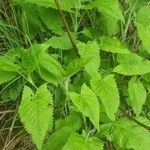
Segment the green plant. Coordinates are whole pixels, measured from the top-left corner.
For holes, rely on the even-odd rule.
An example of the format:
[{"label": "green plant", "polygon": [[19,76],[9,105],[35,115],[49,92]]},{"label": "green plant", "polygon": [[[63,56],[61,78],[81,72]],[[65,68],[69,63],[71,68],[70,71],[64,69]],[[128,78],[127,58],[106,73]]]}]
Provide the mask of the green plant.
[{"label": "green plant", "polygon": [[121,149],[149,150],[150,140],[150,116],[149,112],[150,108],[150,89],[150,63],[149,56],[150,22],[148,0],[132,0],[128,2],[113,0],[36,0],[13,0],[13,7],[20,10],[19,16],[22,18],[18,22],[21,31],[26,37],[22,39],[27,44],[20,46],[20,45],[8,50],[0,56],[0,68],[1,100],[5,102],[9,92],[11,96],[13,92],[11,91],[16,83],[21,86],[16,86],[16,96],[12,96],[13,103],[19,100],[19,117],[26,131],[30,134],[37,149],[42,150],[46,150],[50,149],[55,150],[75,150],[80,149],[84,150]]}]

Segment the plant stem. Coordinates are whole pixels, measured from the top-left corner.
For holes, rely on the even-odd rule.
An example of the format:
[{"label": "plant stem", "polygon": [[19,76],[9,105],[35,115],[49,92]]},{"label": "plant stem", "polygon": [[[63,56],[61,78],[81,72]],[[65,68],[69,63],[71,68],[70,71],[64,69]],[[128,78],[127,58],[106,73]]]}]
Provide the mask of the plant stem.
[{"label": "plant stem", "polygon": [[65,27],[70,40],[74,49],[78,52],[78,49],[75,41],[70,32],[68,24],[62,10],[61,9],[60,5],[58,0],[54,0],[57,8],[61,17]]}]

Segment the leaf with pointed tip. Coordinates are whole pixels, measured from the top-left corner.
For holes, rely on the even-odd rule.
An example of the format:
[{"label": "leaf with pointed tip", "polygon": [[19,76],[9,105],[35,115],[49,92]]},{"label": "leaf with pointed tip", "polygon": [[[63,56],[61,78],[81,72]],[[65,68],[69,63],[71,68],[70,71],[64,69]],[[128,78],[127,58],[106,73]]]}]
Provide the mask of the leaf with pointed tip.
[{"label": "leaf with pointed tip", "polygon": [[100,49],[107,52],[116,53],[127,54],[131,52],[127,49],[129,48],[127,48],[117,39],[114,39],[106,36],[103,36],[98,39],[100,40],[99,45]]},{"label": "leaf with pointed tip", "polygon": [[89,118],[97,130],[99,130],[99,122],[100,118],[99,116],[100,112],[99,103],[97,98],[93,91],[88,87],[87,88],[86,84],[83,84],[82,88],[81,89],[81,94],[78,94],[74,92],[72,92],[69,94],[72,101],[74,105],[78,108],[81,113],[83,113],[86,117],[90,117]]},{"label": "leaf with pointed tip", "polygon": [[42,52],[39,58],[39,66],[43,68],[51,74],[56,78],[60,79],[63,78],[63,77],[65,73],[65,72],[60,63],[53,57],[47,53],[46,52]]},{"label": "leaf with pointed tip", "polygon": [[74,133],[72,134],[71,135],[67,141],[66,145],[64,146],[62,150],[103,150],[103,144],[98,138],[94,137],[92,137],[88,139],[85,138],[81,135],[79,135]]},{"label": "leaf with pointed tip", "polygon": [[141,114],[142,107],[146,100],[146,91],[142,83],[134,77],[134,78],[131,79],[129,83],[128,91],[129,93],[129,98],[127,102],[128,102],[128,106],[129,104],[133,109],[137,116],[139,116],[140,112]]},{"label": "leaf with pointed tip", "polygon": [[150,38],[150,25],[146,27],[145,27],[140,23],[136,23],[136,25],[138,29],[138,33],[141,40],[142,40],[143,46],[148,52],[150,55],[150,42],[149,44]]},{"label": "leaf with pointed tip", "polygon": [[138,31],[139,36],[142,41],[143,46],[148,52],[149,54],[150,52],[150,41],[149,43],[150,39],[150,14],[149,16],[150,12],[150,7],[148,6],[143,6],[145,7],[141,7],[138,11],[136,17],[136,24]]},{"label": "leaf with pointed tip", "polygon": [[[81,2],[81,0],[70,0],[72,1],[68,0],[70,1],[66,0],[62,0],[64,1],[59,1],[61,8],[61,9],[69,12],[73,12],[72,8],[81,8],[82,7]],[[24,3],[30,3],[45,7],[48,7],[46,8],[50,7],[56,9],[57,9],[56,5],[54,0],[25,0]]]},{"label": "leaf with pointed tip", "polygon": [[131,53],[129,54],[118,54],[117,58],[118,60],[119,65],[115,67],[113,71],[120,74],[127,75],[131,75],[129,76],[136,75],[140,75],[145,74],[150,72],[150,61],[141,57],[136,54]]},{"label": "leaf with pointed tip", "polygon": [[47,130],[53,126],[53,105],[52,96],[50,92],[48,91],[47,86],[45,83],[44,85],[40,86],[36,92],[35,96],[33,92],[29,87],[25,86],[23,93],[22,99],[21,103],[19,107],[19,113],[21,120],[24,125],[27,132],[31,134],[32,136],[33,141],[36,145],[39,150],[42,148],[43,143]]},{"label": "leaf with pointed tip", "polygon": [[91,41],[93,42],[89,42],[86,44],[82,42],[78,42],[77,46],[78,46],[80,57],[81,55],[81,58],[85,59],[91,57],[91,61],[87,64],[85,66],[85,70],[92,76],[98,73],[99,68],[100,66],[100,62],[99,47],[96,41]]},{"label": "leaf with pointed tip", "polygon": [[91,59],[91,57],[85,59],[81,58],[78,58],[71,61],[66,68],[66,76],[68,76],[69,77],[70,76],[71,78],[71,76],[75,74],[82,69],[85,65],[89,63]]},{"label": "leaf with pointed tip", "polygon": [[108,14],[114,17],[115,19],[120,20],[123,22],[124,22],[124,18],[122,12],[121,8],[120,10],[120,5],[118,0],[96,0],[93,2],[93,6],[97,8],[99,12],[103,13],[103,12]]},{"label": "leaf with pointed tip", "polygon": [[66,143],[67,140],[71,134],[72,133],[78,130],[82,127],[82,115],[79,113],[74,111],[72,112],[71,113],[71,114],[67,116],[63,119],[58,119],[55,123],[55,132],[48,137],[43,147],[43,150],[46,150],[50,148],[53,150],[62,150],[62,148]]},{"label": "leaf with pointed tip", "polygon": [[38,44],[34,44],[30,47],[28,49],[24,49],[23,48],[24,52],[22,56],[22,67],[27,71],[25,72],[30,73],[36,70],[37,69],[39,69],[39,63],[41,60],[41,54],[45,52],[48,48],[50,46],[49,44],[45,42],[46,43]]},{"label": "leaf with pointed tip", "polygon": [[112,37],[110,36],[115,35],[120,31],[119,22],[118,24],[118,19],[115,18],[107,13],[103,12],[101,15],[101,21],[100,19],[101,23],[101,29],[104,34],[109,36]]},{"label": "leaf with pointed tip", "polygon": [[58,150],[62,150],[63,146],[67,143],[66,142],[70,135],[73,131],[74,130],[70,127],[67,126],[63,127],[58,130],[51,135],[50,136],[46,141],[46,142],[43,147],[43,150],[49,150],[47,149]]},{"label": "leaf with pointed tip", "polygon": [[72,49],[72,45],[70,40],[67,34],[65,33],[60,36],[54,36],[47,41],[45,42],[47,43],[53,48],[57,49],[66,50]]},{"label": "leaf with pointed tip", "polygon": [[11,60],[11,57],[10,59],[4,56],[0,56],[0,70],[6,71],[15,72],[19,71],[20,67],[19,65],[14,63],[14,60]]},{"label": "leaf with pointed tip", "polygon": [[106,124],[100,128],[100,133],[104,135],[112,141],[118,145],[119,145],[120,148],[127,149],[144,150],[149,150],[150,140],[150,134],[147,130],[142,127],[141,127],[136,123],[132,121],[125,118],[123,119],[121,119],[113,123],[107,124]]},{"label": "leaf with pointed tip", "polygon": [[58,80],[62,79],[65,73],[64,70],[59,62],[53,57],[46,52],[45,52],[48,48],[50,45],[50,44],[46,42],[42,44],[35,44],[31,47],[25,51],[24,55],[23,56],[22,63],[22,67],[27,70],[26,71],[27,73],[31,73],[31,72],[35,71],[39,74],[41,78],[48,82],[52,83],[56,85],[58,82]]},{"label": "leaf with pointed tip", "polygon": [[48,71],[42,67],[40,67],[40,73],[38,70],[37,72],[41,78],[42,79],[45,81],[49,83],[51,83],[57,86],[57,85],[59,81],[56,77],[57,76],[55,76]]},{"label": "leaf with pointed tip", "polygon": [[71,111],[69,115],[68,115],[63,119],[58,119],[55,123],[55,129],[57,130],[61,128],[66,126],[69,127],[70,127],[75,131],[81,128],[82,126],[82,124],[83,122],[81,113],[73,111],[72,112]]},{"label": "leaf with pointed tip", "polygon": [[41,19],[45,24],[49,30],[50,30],[54,33],[60,35],[64,32],[62,28],[63,26],[63,24],[60,16],[58,11],[54,9],[42,7],[38,7],[38,11]]},{"label": "leaf with pointed tip", "polygon": [[103,105],[104,105],[106,112],[106,113],[110,119],[114,121],[115,119],[115,113],[117,112],[119,105],[120,101],[119,98],[119,94],[116,82],[115,83],[114,75],[108,75],[103,79],[99,78],[101,77],[96,77],[91,80],[91,85],[93,90],[97,95],[98,96],[99,96],[101,100]]}]

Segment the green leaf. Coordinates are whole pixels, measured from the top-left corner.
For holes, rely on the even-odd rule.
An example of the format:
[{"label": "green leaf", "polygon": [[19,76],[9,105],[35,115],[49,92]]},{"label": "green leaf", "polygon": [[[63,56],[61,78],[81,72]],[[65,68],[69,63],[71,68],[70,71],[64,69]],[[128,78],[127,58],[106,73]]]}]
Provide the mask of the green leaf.
[{"label": "green leaf", "polygon": [[[39,60],[39,66],[43,68],[55,77],[55,78],[62,79],[65,73],[64,70],[59,62],[53,57],[47,53],[46,52],[42,52],[40,56],[38,62]],[[40,72],[38,73],[42,74],[42,72]],[[40,71],[40,69],[38,70]]]},{"label": "green leaf", "polygon": [[142,127],[141,127],[136,123],[132,121],[125,118],[126,119],[121,119],[114,123],[109,124],[102,127],[101,127],[100,131],[102,135],[103,134],[108,138],[121,147],[121,148],[126,149],[144,150],[149,150],[150,140],[150,134],[147,130]]},{"label": "green leaf", "polygon": [[120,21],[124,22],[124,18],[122,14],[122,10],[120,9],[120,5],[118,1],[119,0],[95,0],[93,3],[93,5],[97,8],[99,12],[103,13],[103,12],[108,14],[112,16],[118,20],[122,20]]},{"label": "green leaf", "polygon": [[49,83],[51,83],[57,86],[57,85],[59,81],[57,77],[56,77],[48,71],[42,67],[40,67],[40,72],[38,71],[36,72],[40,75],[41,79],[42,79]]},{"label": "green leaf", "polygon": [[90,57],[91,57],[91,61],[87,64],[85,66],[85,70],[92,76],[98,73],[99,68],[100,64],[100,57],[99,52],[100,54],[99,49],[99,47],[96,41],[91,41],[93,42],[88,42],[87,44],[80,42],[77,44],[79,51],[79,55],[80,53],[81,58],[86,59]]},{"label": "green leaf", "polygon": [[39,33],[39,31],[43,29],[43,26],[40,19],[39,18],[39,14],[37,10],[37,6],[33,4],[26,3],[26,4],[21,5],[22,10],[22,14],[21,12],[18,17],[19,17],[18,24],[20,24],[24,34],[27,34],[31,40]]},{"label": "green leaf", "polygon": [[140,81],[135,78],[132,78],[129,83],[128,91],[129,93],[128,105],[130,105],[133,109],[137,116],[139,116],[140,112],[141,114],[142,107],[146,100],[146,91],[143,85]]},{"label": "green leaf", "polygon": [[82,69],[85,65],[89,63],[91,59],[91,57],[89,58],[84,59],[80,58],[77,58],[71,61],[66,68],[66,76],[70,77],[75,74]]},{"label": "green leaf", "polygon": [[47,149],[58,150],[62,150],[63,146],[65,145],[67,140],[73,131],[71,127],[70,127],[64,126],[66,127],[63,127],[58,130],[51,135],[50,136],[47,140],[43,147],[43,150],[49,150]]},{"label": "green leaf", "polygon": [[117,60],[118,58],[118,63],[120,63],[119,65],[115,67],[113,71],[120,74],[127,75],[131,75],[129,76],[136,75],[140,75],[145,74],[150,72],[150,61],[139,56],[135,54],[129,53],[131,54],[125,54],[123,55],[121,54],[116,57],[118,57]]},{"label": "green leaf", "polygon": [[29,73],[34,72],[32,71],[37,71],[41,78],[48,82],[52,83],[56,85],[58,81],[58,80],[62,79],[65,73],[64,70],[59,62],[54,58],[46,52],[46,51],[50,45],[50,44],[46,42],[42,44],[35,44],[31,47],[25,51],[24,55],[23,53],[22,66],[25,70],[26,68],[26,72]]},{"label": "green leaf", "polygon": [[3,71],[0,70],[0,84],[2,84],[9,81],[13,80],[15,77],[16,79],[17,73],[13,72]]},{"label": "green leaf", "polygon": [[143,6],[145,7],[141,7],[137,13],[136,19],[137,23],[136,24],[138,31],[139,36],[142,41],[143,46],[150,54],[150,42],[149,44],[150,38],[150,14],[149,16],[150,12],[150,7],[148,6]]},{"label": "green leaf", "polygon": [[47,90],[47,85],[45,84],[41,86],[40,86],[36,92],[35,96],[33,92],[29,87],[25,86],[23,93],[22,99],[21,103],[19,107],[19,112],[21,120],[24,125],[27,132],[31,134],[32,136],[33,141],[36,145],[39,150],[41,149],[43,144],[44,138],[48,129],[50,128],[51,129],[53,125],[53,104],[52,97],[51,93]]},{"label": "green leaf", "polygon": [[56,49],[67,50],[72,49],[72,45],[70,40],[66,32],[65,34],[64,34],[60,36],[54,36],[47,41],[46,43],[48,43],[52,48]]},{"label": "green leaf", "polygon": [[148,83],[150,83],[150,73],[146,73],[148,74],[145,74],[141,77]]},{"label": "green leaf", "polygon": [[38,7],[38,10],[40,17],[47,27],[49,29],[54,33],[58,34],[59,35],[60,35],[64,32],[62,28],[63,26],[62,20],[60,16],[58,11],[54,9],[42,7]]},{"label": "green leaf", "polygon": [[101,31],[102,30],[104,34],[111,36],[112,35],[116,35],[119,31],[120,27],[119,29],[119,24],[117,19],[107,13],[103,12],[101,15],[101,23],[100,21],[101,25],[101,29],[102,27]]},{"label": "green leaf", "polygon": [[106,36],[103,36],[99,38],[100,42],[99,45],[100,49],[107,52],[116,53],[127,54],[131,52],[129,51],[128,48],[125,47],[119,40],[115,38],[111,38]]},{"label": "green leaf", "polygon": [[82,119],[82,115],[80,113],[73,111],[71,112],[70,113],[70,114],[63,119],[58,119],[55,123],[55,129],[57,130],[63,127],[67,127],[65,126],[70,127],[71,127],[71,129],[75,130],[73,131],[80,129],[80,127],[83,127],[81,126],[83,122]]},{"label": "green leaf", "polygon": [[105,108],[107,116],[112,120],[114,121],[115,119],[115,113],[117,112],[119,105],[120,101],[119,98],[119,94],[117,86],[113,75],[108,75],[103,79],[102,79],[99,77],[98,76],[94,78],[91,80],[91,84],[92,88],[97,95],[98,96],[99,96]]},{"label": "green leaf", "polygon": [[143,6],[145,7],[141,7],[138,11],[136,17],[136,21],[144,26],[144,27],[149,26],[150,20],[150,14],[149,16],[150,12],[150,7],[148,6]]},{"label": "green leaf", "polygon": [[150,121],[147,117],[146,119],[146,115],[145,117],[143,116],[141,117],[135,117],[135,119],[147,126],[150,127]]},{"label": "green leaf", "polygon": [[6,56],[0,56],[0,70],[6,71],[15,72],[19,71],[20,67],[18,64],[15,64],[13,59]]},{"label": "green leaf", "polygon": [[82,125],[82,119],[81,114],[74,111],[72,111],[70,115],[67,116],[63,119],[58,119],[55,123],[55,129],[56,131],[47,138],[49,139],[47,139],[43,149],[46,150],[50,149],[55,150],[62,150],[62,148],[66,143],[67,140],[71,134],[71,133],[75,132],[75,131],[80,129]]},{"label": "green leaf", "polygon": [[143,46],[148,52],[149,54],[150,52],[150,42],[149,44],[150,38],[150,25],[146,27],[145,27],[141,24],[140,23],[136,23],[138,30],[138,32],[139,36],[142,41]]},{"label": "green leaf", "polygon": [[34,44],[30,47],[27,49],[23,49],[24,52],[22,56],[22,67],[28,72],[26,73],[30,73],[36,70],[37,68],[39,71],[39,63],[41,60],[41,54],[45,52],[48,48],[51,45],[49,45],[45,42],[46,43],[38,44]]},{"label": "green leaf", "polygon": [[81,94],[78,94],[74,92],[72,92],[69,94],[71,99],[73,103],[78,109],[78,110],[91,120],[91,121],[98,131],[99,129],[99,122],[100,118],[99,116],[100,112],[99,103],[97,98],[93,91],[88,87],[84,84],[83,85],[81,89]]},{"label": "green leaf", "polygon": [[[81,2],[81,0],[72,0],[70,1],[66,0],[62,0],[64,1],[59,1],[61,8],[61,9],[69,12],[73,12],[72,8],[81,8],[82,7]],[[33,0],[25,0],[24,3],[31,3],[41,6],[47,7],[48,9],[48,7],[55,8],[56,10],[56,5],[54,0],[35,0],[37,1]]]},{"label": "green leaf", "polygon": [[64,146],[62,150],[103,150],[103,145],[102,143],[98,138],[94,137],[87,139],[80,135],[74,133],[74,134],[71,135],[67,141],[66,145]]}]

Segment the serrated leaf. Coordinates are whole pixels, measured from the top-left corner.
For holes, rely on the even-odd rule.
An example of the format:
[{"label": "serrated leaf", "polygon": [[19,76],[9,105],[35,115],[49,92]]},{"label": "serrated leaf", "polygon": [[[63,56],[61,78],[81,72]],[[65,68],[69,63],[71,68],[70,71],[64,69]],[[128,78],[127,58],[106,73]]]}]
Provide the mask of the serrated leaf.
[{"label": "serrated leaf", "polygon": [[101,50],[108,52],[115,53],[119,53],[126,54],[130,53],[130,52],[127,47],[124,46],[119,40],[115,38],[111,38],[106,36],[103,36],[99,38],[100,41],[99,46]]},{"label": "serrated leaf", "polygon": [[62,148],[66,143],[66,142],[70,135],[73,131],[71,127],[64,126],[66,127],[63,127],[58,130],[51,135],[50,136],[47,140],[43,147],[43,150],[49,150],[47,149],[58,150],[62,150]]},{"label": "serrated leaf", "polygon": [[103,144],[98,138],[94,137],[87,139],[80,135],[73,133],[69,138],[67,141],[66,145],[64,146],[62,150],[103,150]]},{"label": "serrated leaf", "polygon": [[6,71],[15,72],[19,71],[20,67],[19,65],[14,63],[14,62],[15,61],[10,58],[8,56],[8,59],[6,55],[6,57],[4,56],[0,56],[0,70]]},{"label": "serrated leaf", "polygon": [[124,18],[122,14],[122,10],[120,9],[120,5],[118,0],[95,0],[93,3],[93,5],[97,8],[99,12],[103,13],[103,12],[108,14],[112,16],[118,20],[122,20],[120,21],[124,22]]},{"label": "serrated leaf", "polygon": [[47,27],[48,29],[52,31],[52,32],[57,34],[60,35],[64,32],[62,28],[63,26],[62,20],[57,10],[49,8],[42,7],[38,7],[38,10],[40,17]]},{"label": "serrated leaf", "polygon": [[57,130],[63,127],[67,127],[65,126],[70,127],[71,127],[71,129],[75,131],[76,130],[80,129],[81,125],[82,127],[83,120],[82,122],[82,117],[80,113],[76,112],[72,111],[74,112],[69,113],[71,114],[67,116],[63,119],[58,119],[55,123],[55,129]]},{"label": "serrated leaf", "polygon": [[22,63],[22,67],[27,70],[25,71],[28,73],[30,73],[34,71],[37,71],[41,78],[48,82],[50,82],[54,84],[57,84],[58,80],[60,80],[63,76],[65,74],[64,70],[59,62],[53,57],[46,52],[46,51],[50,45],[50,44],[46,42],[42,44],[35,44],[31,47],[25,51],[24,55],[23,56]]},{"label": "serrated leaf", "polygon": [[97,129],[99,130],[99,122],[100,118],[99,115],[100,111],[99,104],[98,100],[96,96],[92,90],[84,84],[83,85],[81,89],[81,94],[78,94],[74,92],[72,92],[69,94],[72,101],[74,105],[78,108],[81,113],[83,113],[86,117],[90,117],[89,118],[93,124],[96,128]]},{"label": "serrated leaf", "polygon": [[54,36],[47,41],[46,43],[48,43],[51,47],[56,49],[67,50],[72,49],[72,45],[70,40],[67,34],[65,33],[60,36]]},{"label": "serrated leaf", "polygon": [[82,125],[82,119],[81,114],[73,111],[72,113],[71,111],[71,114],[67,116],[63,119],[58,119],[55,123],[55,129],[56,131],[48,137],[48,140],[47,138],[45,145],[44,143],[44,147],[43,150],[46,150],[50,148],[53,150],[61,150],[62,148],[66,143],[66,142],[70,135],[72,133],[79,129]]},{"label": "serrated leaf", "polygon": [[30,73],[36,70],[37,68],[39,71],[39,63],[41,60],[41,54],[45,52],[48,48],[50,46],[49,44],[45,42],[46,43],[38,44],[34,44],[30,47],[28,49],[24,49],[23,48],[24,52],[22,56],[22,67],[29,73]]},{"label": "serrated leaf", "polygon": [[119,98],[119,94],[117,86],[113,75],[108,75],[103,79],[99,78],[101,77],[96,77],[91,80],[91,84],[92,88],[97,95],[98,96],[99,96],[105,108],[107,116],[112,120],[114,121],[115,119],[115,113],[117,112],[120,102]]},{"label": "serrated leaf", "polygon": [[146,73],[148,74],[145,74],[141,77],[148,83],[150,83],[150,73]]},{"label": "serrated leaf", "polygon": [[125,54],[123,55],[121,54],[117,56],[118,62],[119,63],[120,63],[119,65],[115,67],[113,71],[120,74],[127,75],[140,75],[145,74],[150,72],[150,61],[141,57],[136,54],[135,54],[129,53],[131,54]]},{"label": "serrated leaf", "polygon": [[0,70],[0,84],[2,84],[6,82],[10,81],[15,78],[16,78],[17,74],[18,73],[12,72],[8,71],[10,72]]},{"label": "serrated leaf", "polygon": [[96,41],[91,41],[93,42],[88,42],[87,44],[80,42],[79,41],[77,45],[78,47],[80,56],[82,57],[80,58],[86,59],[90,57],[91,57],[91,58],[90,62],[85,65],[85,70],[92,76],[98,73],[99,68],[100,66],[100,62],[99,47]]},{"label": "serrated leaf", "polygon": [[66,76],[68,76],[69,77],[70,76],[71,78],[71,76],[75,74],[82,69],[85,65],[89,63],[91,59],[91,57],[89,58],[84,59],[80,58],[77,58],[71,61],[66,68]]},{"label": "serrated leaf", "polygon": [[19,113],[21,120],[24,125],[27,132],[31,134],[32,136],[33,141],[36,145],[39,150],[41,149],[43,144],[44,138],[48,129],[53,127],[53,102],[51,93],[47,90],[47,85],[45,84],[41,86],[40,86],[36,92],[35,96],[33,92],[29,87],[25,86],[23,93],[22,99],[21,103],[19,107]]},{"label": "serrated leaf", "polygon": [[137,13],[136,17],[136,21],[144,26],[144,27],[149,26],[150,20],[150,15],[149,17],[150,11],[150,7],[148,6],[144,6],[140,8]]},{"label": "serrated leaf", "polygon": [[[141,24],[140,23],[136,23],[138,30],[138,32],[139,36],[142,41],[143,46],[148,52],[149,54],[150,52],[150,42],[149,44],[150,38],[150,26],[149,24],[149,26],[145,27]],[[150,21],[149,23],[150,24]]]},{"label": "serrated leaf", "polygon": [[[21,4],[22,12],[18,17],[21,18],[18,21],[18,23],[22,25],[22,27],[24,34],[27,34],[31,40],[39,33],[39,31],[43,29],[43,26],[40,19],[39,20],[39,15],[37,10],[37,6],[33,4],[26,3],[25,5],[24,2],[22,6]],[[21,3],[22,5],[22,2]]]},{"label": "serrated leaf", "polygon": [[145,129],[134,122],[125,118],[126,119],[121,119],[114,123],[113,123],[106,125],[100,129],[101,133],[105,135],[108,138],[121,147],[121,148],[126,149],[144,150],[149,150],[150,140],[150,133]]},{"label": "serrated leaf", "polygon": [[41,52],[40,51],[38,46],[40,45],[35,45],[26,50],[25,51],[23,54],[22,59],[22,68],[26,70],[26,72],[32,73],[30,72],[33,72],[37,67],[38,69],[38,64],[39,66],[38,61],[39,60],[37,60]]},{"label": "serrated leaf", "polygon": [[41,53],[41,54],[39,58],[39,66],[43,68],[51,74],[56,78],[61,79],[65,73],[65,72],[60,63],[53,57],[45,52]]},{"label": "serrated leaf", "polygon": [[129,83],[128,91],[129,93],[129,98],[127,102],[128,102],[128,106],[129,104],[133,109],[137,116],[139,116],[140,112],[141,114],[142,107],[146,100],[146,91],[143,85],[140,81],[135,78],[132,78]]},{"label": "serrated leaf", "polygon": [[[62,0],[64,1],[59,1],[61,8],[61,9],[69,12],[73,12],[72,8],[81,8],[82,7],[81,2],[81,0],[72,0],[70,1],[66,0]],[[54,0],[35,0],[37,1],[33,0],[25,0],[24,3],[30,3],[35,4],[41,6],[48,7],[46,8],[50,7],[56,9],[57,9],[56,5]]]},{"label": "serrated leaf", "polygon": [[42,67],[40,67],[40,73],[38,70],[37,72],[41,78],[42,79],[49,83],[51,83],[55,85],[57,85],[59,80],[56,78],[58,77],[56,77],[48,71]]},{"label": "serrated leaf", "polygon": [[117,19],[110,15],[104,12],[101,14],[101,26],[103,33],[105,33],[107,35],[111,36],[112,35],[116,35],[119,31],[120,28],[119,27],[118,19]]},{"label": "serrated leaf", "polygon": [[149,44],[150,38],[150,15],[149,17],[150,12],[150,8],[149,6],[146,6],[142,7],[138,10],[136,18],[137,23],[136,24],[138,31],[139,36],[142,41],[143,46],[150,54],[150,47],[149,49],[150,45],[150,42]]}]

